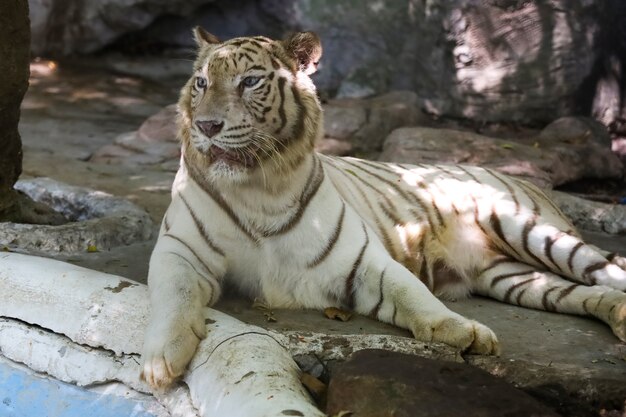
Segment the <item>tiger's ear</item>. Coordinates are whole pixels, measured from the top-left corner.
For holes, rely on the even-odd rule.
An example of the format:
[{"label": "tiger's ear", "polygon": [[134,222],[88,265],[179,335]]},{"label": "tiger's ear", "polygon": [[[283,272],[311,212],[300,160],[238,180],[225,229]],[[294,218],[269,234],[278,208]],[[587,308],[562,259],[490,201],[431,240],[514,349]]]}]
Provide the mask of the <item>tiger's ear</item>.
[{"label": "tiger's ear", "polygon": [[295,58],[297,62],[298,70],[310,75],[317,71],[317,67],[322,54],[322,48],[319,36],[313,32],[299,32],[287,36],[283,42],[283,45],[286,51]]},{"label": "tiger's ear", "polygon": [[193,30],[194,38],[199,48],[205,44],[217,44],[221,41],[214,35],[208,32],[201,27],[197,25]]}]

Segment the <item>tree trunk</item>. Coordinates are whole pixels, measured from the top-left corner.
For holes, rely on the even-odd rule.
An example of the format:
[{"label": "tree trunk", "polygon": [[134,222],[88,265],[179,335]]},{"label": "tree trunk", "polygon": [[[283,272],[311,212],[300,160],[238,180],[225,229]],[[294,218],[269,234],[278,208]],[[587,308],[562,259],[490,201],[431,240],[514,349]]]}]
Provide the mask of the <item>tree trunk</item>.
[{"label": "tree trunk", "polygon": [[0,213],[8,212],[15,203],[16,195],[13,186],[21,173],[22,165],[22,146],[18,130],[21,101],[28,87],[29,67],[30,35],[27,0],[3,0],[0,4],[0,40],[4,40],[0,44],[0,98]]},{"label": "tree trunk", "polygon": [[0,75],[0,143],[0,221],[7,221],[23,223],[61,224],[66,221],[61,215],[44,205],[33,201],[24,194],[13,188],[22,171],[22,145],[18,129],[21,102],[28,87],[30,52],[30,26],[28,0],[0,0]]}]

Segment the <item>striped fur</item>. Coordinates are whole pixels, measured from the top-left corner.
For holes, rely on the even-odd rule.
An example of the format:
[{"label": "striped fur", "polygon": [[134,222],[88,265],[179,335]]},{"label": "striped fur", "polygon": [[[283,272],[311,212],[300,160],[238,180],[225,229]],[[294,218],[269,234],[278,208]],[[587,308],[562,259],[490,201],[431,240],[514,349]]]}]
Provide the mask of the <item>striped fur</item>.
[{"label": "striped fur", "polygon": [[[312,149],[322,130],[322,113],[310,75],[321,52],[317,36],[302,33],[281,42],[261,37],[239,38],[222,43],[202,30],[196,30],[200,48],[193,76],[182,90],[179,106],[183,159],[172,190],[172,202],[166,214],[150,263],[149,284],[153,311],[145,342],[143,375],[154,386],[167,385],[184,370],[205,331],[201,308],[218,300],[222,281],[229,280],[249,295],[273,307],[322,309],[334,305],[410,329],[419,340],[444,342],[464,350],[486,354],[498,353],[497,337],[487,327],[449,311],[436,297],[456,298],[473,293],[532,308],[597,317],[607,323],[619,338],[626,341],[626,261],[584,243],[568,220],[541,191],[529,183],[486,169],[463,166],[401,165],[319,155]],[[222,130],[208,137],[197,125],[198,121],[219,121]]]}]

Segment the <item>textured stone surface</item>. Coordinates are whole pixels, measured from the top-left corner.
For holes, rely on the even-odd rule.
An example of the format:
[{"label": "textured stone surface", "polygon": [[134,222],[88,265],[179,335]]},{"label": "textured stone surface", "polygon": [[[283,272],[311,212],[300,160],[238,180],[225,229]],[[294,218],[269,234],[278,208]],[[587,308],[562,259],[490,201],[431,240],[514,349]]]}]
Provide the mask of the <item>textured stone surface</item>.
[{"label": "textured stone surface", "polygon": [[448,2],[422,2],[389,0],[349,3],[327,0],[314,2],[303,0],[290,1],[264,0],[260,4],[268,14],[288,23],[290,29],[309,28],[320,32],[325,46],[324,66],[318,79],[323,88],[362,95],[370,91],[379,94],[390,89],[408,89],[417,92],[425,107],[434,113],[488,120],[548,120],[571,111],[575,102],[575,94],[601,52],[595,48],[594,40],[600,35],[603,2],[589,1],[573,4],[563,0],[550,2],[534,1],[486,1],[464,0]]},{"label": "textured stone surface", "polygon": [[444,163],[478,165],[494,168],[506,174],[518,176],[529,180],[544,188],[548,188],[583,178],[621,178],[623,167],[618,157],[611,152],[610,143],[605,131],[596,127],[594,121],[591,128],[586,126],[587,118],[582,122],[574,118],[558,120],[544,129],[539,135],[527,138],[506,140],[493,138],[469,132],[449,129],[418,128],[400,128],[391,133],[385,141],[380,160],[402,163]]},{"label": "textured stone surface", "polygon": [[457,417],[508,417],[521,416],[550,417],[559,415],[523,392],[477,368],[470,365],[431,360],[411,355],[387,352],[382,350],[365,350],[354,353],[345,363],[338,367],[330,381],[328,392],[327,411],[331,416],[343,411],[351,411],[354,417],[434,417],[438,416]]},{"label": "textured stone surface", "polygon": [[129,244],[149,239],[152,233],[152,222],[147,212],[127,200],[98,191],[68,185],[45,178],[19,181],[15,187],[29,195],[33,200],[47,204],[65,215],[72,222],[58,226],[36,225],[13,223],[0,223],[0,245],[32,252],[57,252],[70,253],[107,250],[116,246]]},{"label": "textured stone surface", "polygon": [[91,52],[130,32],[118,45],[123,46],[167,45],[188,48],[193,46],[189,28],[200,24],[222,37],[262,34],[279,37],[291,30],[315,30],[321,34],[325,56],[316,79],[322,89],[347,97],[366,97],[394,89],[411,90],[418,94],[422,106],[432,113],[490,121],[514,120],[547,122],[556,117],[574,113],[593,114],[607,124],[625,113],[621,103],[625,86],[621,79],[626,51],[620,29],[626,10],[619,0],[589,0],[573,3],[567,0],[542,1],[494,0],[460,0],[447,2],[402,0],[371,0],[356,2],[339,2],[332,0],[204,0],[182,1],[154,0],[30,0],[33,24],[33,49],[38,53]]}]

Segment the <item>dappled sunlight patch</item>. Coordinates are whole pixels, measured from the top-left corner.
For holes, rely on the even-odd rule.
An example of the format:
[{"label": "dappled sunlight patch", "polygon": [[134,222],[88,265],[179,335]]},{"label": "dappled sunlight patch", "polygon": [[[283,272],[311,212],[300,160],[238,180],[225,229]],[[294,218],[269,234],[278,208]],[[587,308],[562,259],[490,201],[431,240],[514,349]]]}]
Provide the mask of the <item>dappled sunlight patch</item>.
[{"label": "dappled sunlight patch", "polygon": [[40,58],[36,58],[36,59],[32,61],[30,65],[30,69],[31,77],[45,77],[50,76],[54,74],[58,71],[59,67],[58,63],[54,61]]}]

